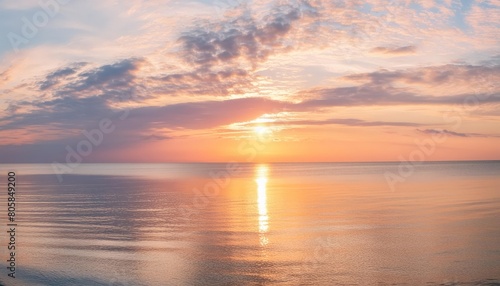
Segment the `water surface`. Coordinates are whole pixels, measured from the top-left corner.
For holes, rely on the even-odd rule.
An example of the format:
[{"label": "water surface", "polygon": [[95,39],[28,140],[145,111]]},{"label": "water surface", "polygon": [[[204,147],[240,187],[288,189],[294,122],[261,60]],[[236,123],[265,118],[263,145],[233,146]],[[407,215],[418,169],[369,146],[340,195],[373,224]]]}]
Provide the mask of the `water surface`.
[{"label": "water surface", "polygon": [[[7,255],[6,236],[2,236],[2,273],[0,281],[7,285],[350,285],[440,285],[499,285],[500,271],[500,162],[436,162],[422,164],[392,191],[383,175],[388,171],[397,173],[398,163],[301,163],[255,164],[215,164],[83,164],[59,181],[50,165],[0,165],[2,186],[6,180],[7,171],[16,170],[18,182],[17,276],[15,280],[7,277],[6,264]],[[1,192],[0,199],[6,203],[6,192]]]}]

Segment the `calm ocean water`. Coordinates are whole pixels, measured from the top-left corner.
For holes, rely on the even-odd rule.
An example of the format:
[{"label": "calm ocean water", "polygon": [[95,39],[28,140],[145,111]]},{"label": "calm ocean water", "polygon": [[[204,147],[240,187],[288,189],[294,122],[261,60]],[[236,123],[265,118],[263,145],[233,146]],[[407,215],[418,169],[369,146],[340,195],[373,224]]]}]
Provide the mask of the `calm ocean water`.
[{"label": "calm ocean water", "polygon": [[398,174],[398,163],[310,163],[242,164],[231,166],[221,164],[86,164],[63,176],[60,183],[50,165],[0,165],[1,181],[6,190],[7,171],[16,171],[17,177],[16,280],[7,276],[7,190],[1,191],[2,233],[0,242],[1,270],[0,283],[9,285],[344,285],[500,285],[500,162],[492,162],[438,162],[422,164],[391,190],[384,174],[389,171]]}]

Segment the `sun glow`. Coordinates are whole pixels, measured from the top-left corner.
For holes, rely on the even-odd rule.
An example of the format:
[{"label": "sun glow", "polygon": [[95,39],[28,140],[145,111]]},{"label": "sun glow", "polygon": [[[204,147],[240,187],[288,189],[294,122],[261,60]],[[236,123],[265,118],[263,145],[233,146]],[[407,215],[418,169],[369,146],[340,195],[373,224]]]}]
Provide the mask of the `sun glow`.
[{"label": "sun glow", "polygon": [[258,126],[254,128],[255,133],[257,133],[259,135],[264,135],[271,132],[269,128],[265,126]]}]

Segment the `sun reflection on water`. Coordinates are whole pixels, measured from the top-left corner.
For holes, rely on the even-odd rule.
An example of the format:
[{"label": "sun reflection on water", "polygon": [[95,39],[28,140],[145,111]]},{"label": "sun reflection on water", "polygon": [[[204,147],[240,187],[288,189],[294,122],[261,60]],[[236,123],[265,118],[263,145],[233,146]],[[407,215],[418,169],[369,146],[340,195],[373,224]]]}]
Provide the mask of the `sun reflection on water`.
[{"label": "sun reflection on water", "polygon": [[263,246],[268,244],[268,240],[264,233],[268,232],[269,228],[268,219],[269,221],[267,206],[267,195],[268,167],[265,165],[261,165],[257,167],[256,173],[257,193],[258,215],[260,239],[260,244]]}]

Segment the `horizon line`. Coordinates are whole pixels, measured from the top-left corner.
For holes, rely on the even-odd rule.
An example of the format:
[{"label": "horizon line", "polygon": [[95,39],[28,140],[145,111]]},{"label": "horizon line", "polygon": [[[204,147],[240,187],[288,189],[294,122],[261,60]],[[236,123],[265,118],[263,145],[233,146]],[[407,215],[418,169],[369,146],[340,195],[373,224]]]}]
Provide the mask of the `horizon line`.
[{"label": "horizon line", "polygon": [[[222,164],[226,163],[249,164],[284,164],[289,163],[298,164],[296,163],[305,164],[316,164],[333,163],[338,164],[347,163],[345,164],[354,163],[406,163],[402,161],[285,161],[263,162],[254,162],[232,161],[213,161],[209,162],[203,161],[168,161],[166,162],[91,162],[81,163],[78,165],[91,164]],[[430,160],[414,162],[412,164],[437,163],[467,162],[500,162],[500,159],[494,159],[482,160],[476,159],[478,160]],[[18,162],[16,163],[0,163],[0,165],[10,165],[31,164],[50,165],[54,163],[34,162]]]}]

